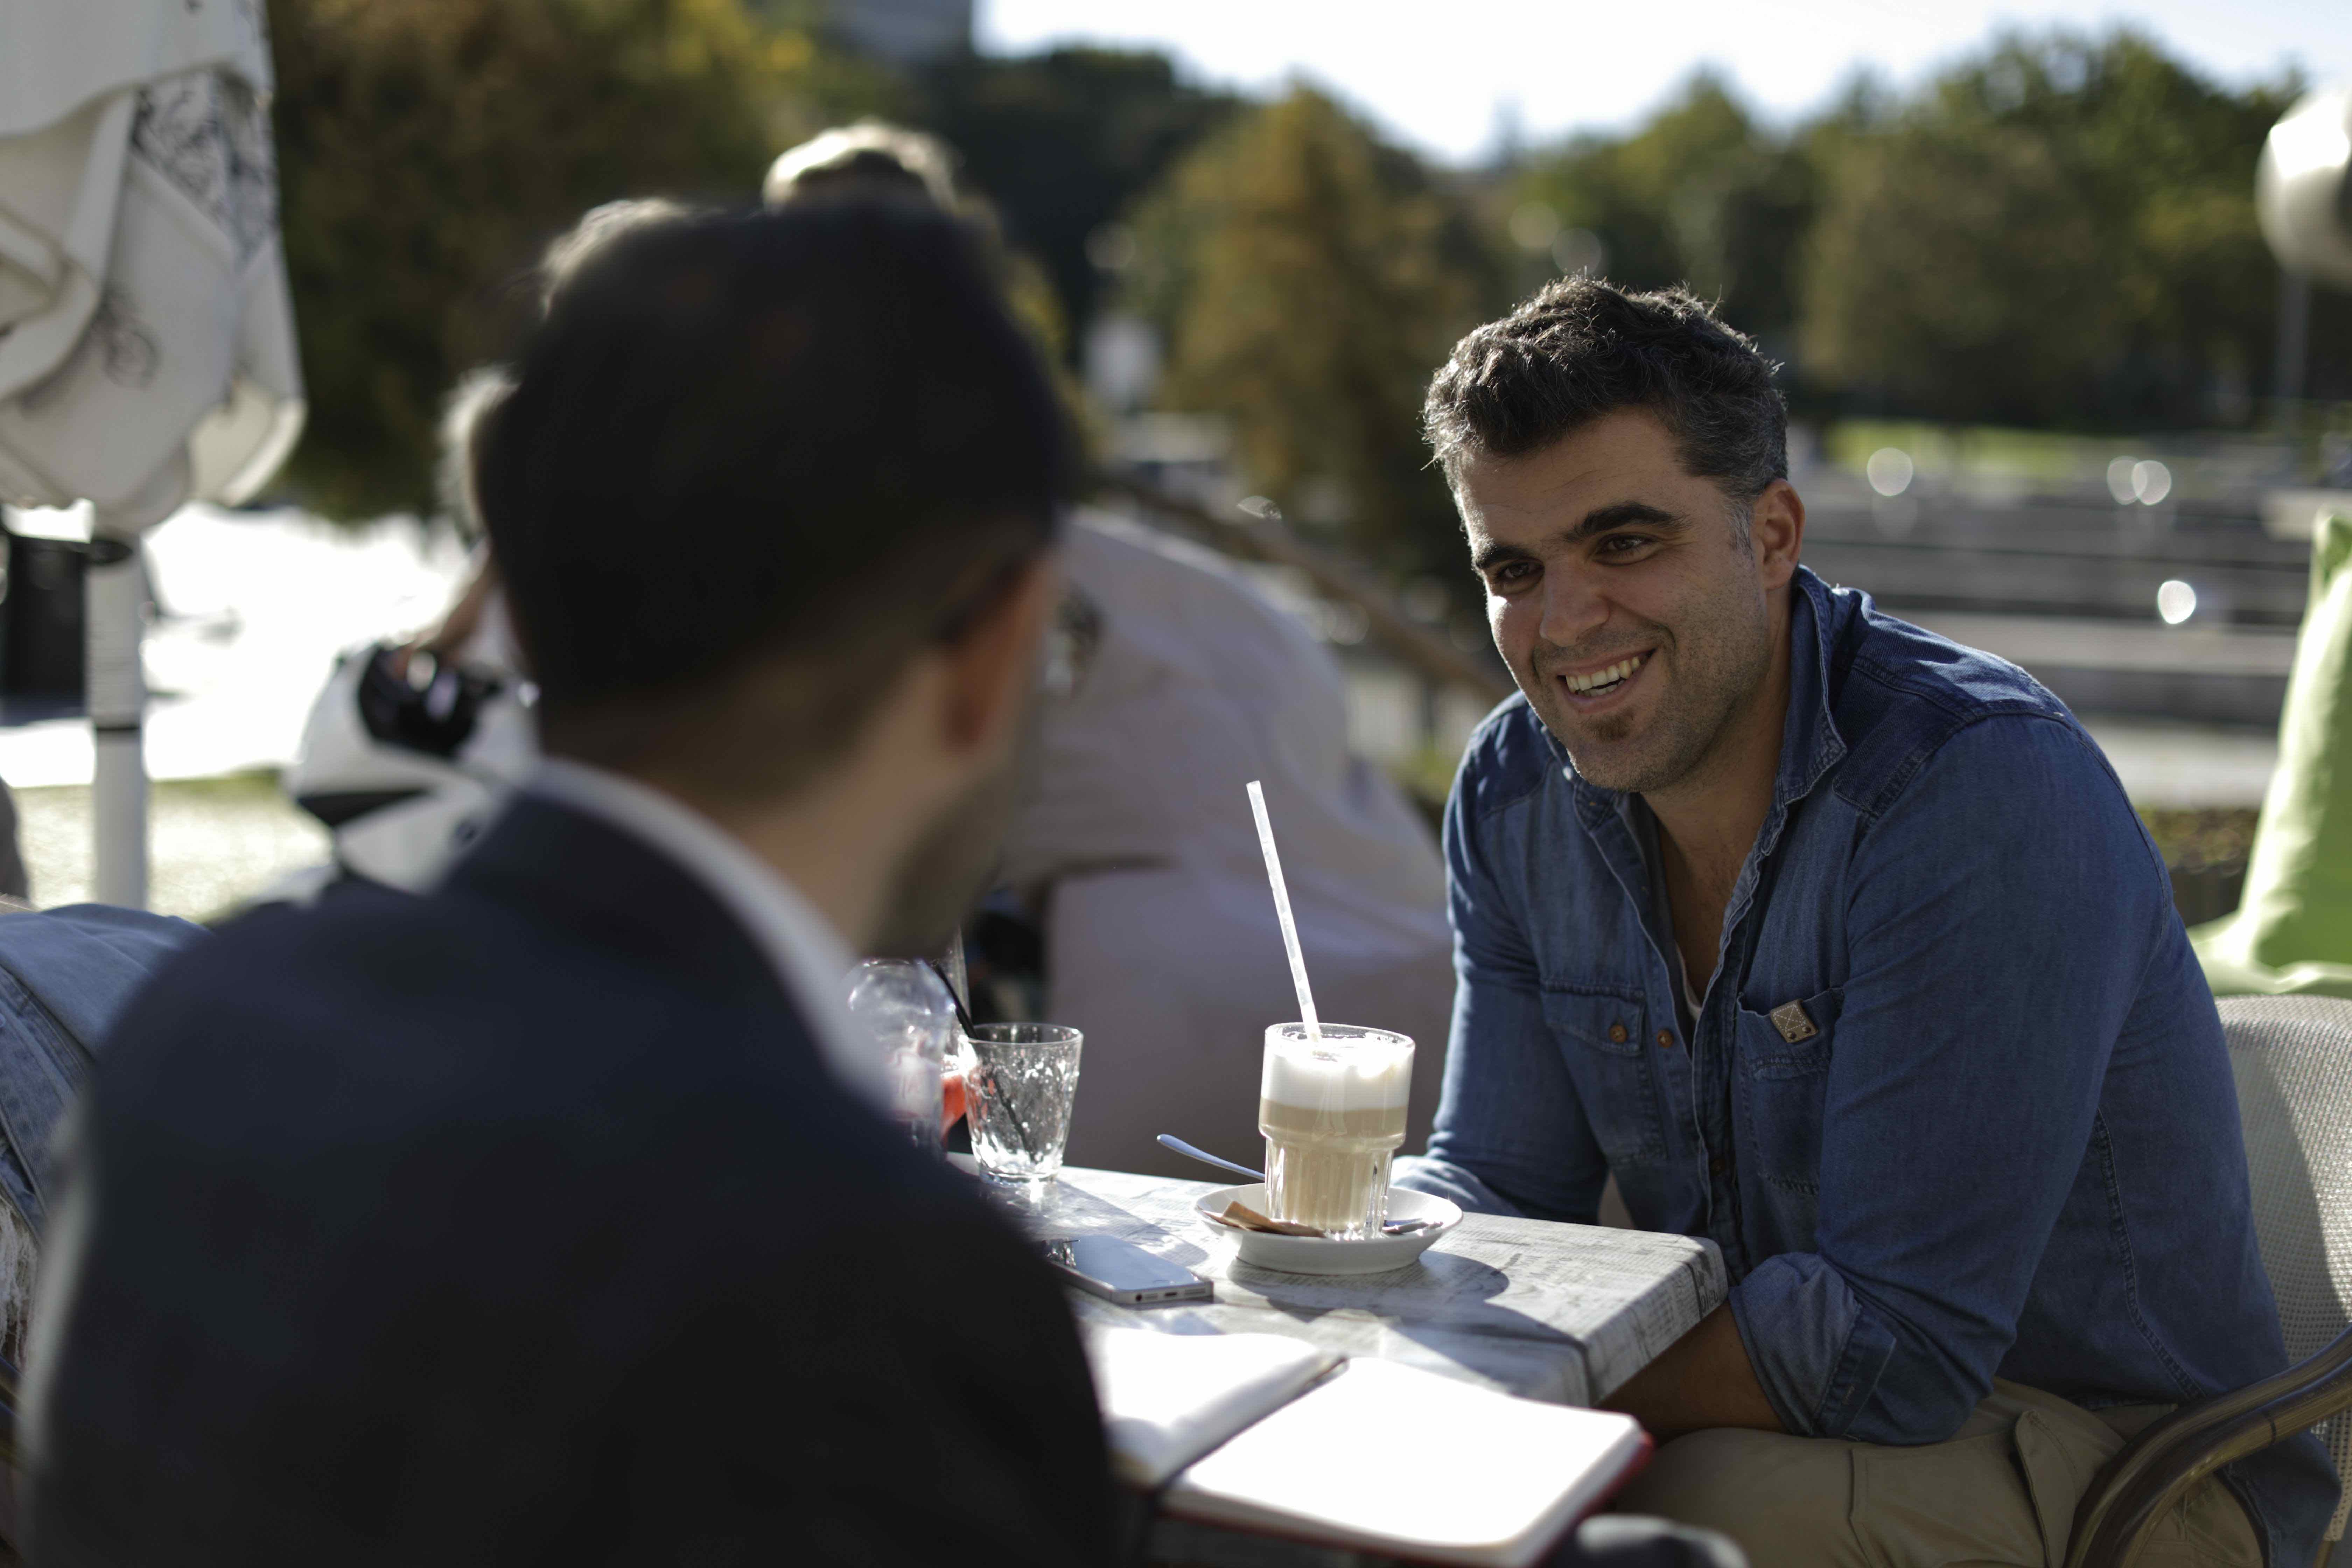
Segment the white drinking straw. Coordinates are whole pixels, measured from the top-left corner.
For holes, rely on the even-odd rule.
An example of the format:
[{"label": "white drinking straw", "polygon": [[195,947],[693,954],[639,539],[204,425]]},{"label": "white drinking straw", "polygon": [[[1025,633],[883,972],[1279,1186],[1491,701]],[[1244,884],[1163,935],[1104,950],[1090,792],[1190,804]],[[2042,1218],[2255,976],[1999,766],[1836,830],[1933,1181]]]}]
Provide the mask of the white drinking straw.
[{"label": "white drinking straw", "polygon": [[1281,931],[1303,1019],[1309,1039],[1320,1043],[1320,1032],[1293,914],[1260,781],[1250,781],[1246,786],[1276,907]]}]

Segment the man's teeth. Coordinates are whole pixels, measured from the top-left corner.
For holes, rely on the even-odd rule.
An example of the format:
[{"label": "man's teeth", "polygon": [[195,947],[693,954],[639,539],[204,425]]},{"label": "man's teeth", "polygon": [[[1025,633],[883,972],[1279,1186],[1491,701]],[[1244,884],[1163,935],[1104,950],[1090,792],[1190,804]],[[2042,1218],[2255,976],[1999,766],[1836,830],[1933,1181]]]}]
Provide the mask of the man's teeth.
[{"label": "man's teeth", "polygon": [[1640,668],[1647,656],[1635,656],[1602,669],[1587,675],[1566,675],[1563,679],[1570,689],[1580,694],[1589,693],[1612,686],[1627,678]]}]

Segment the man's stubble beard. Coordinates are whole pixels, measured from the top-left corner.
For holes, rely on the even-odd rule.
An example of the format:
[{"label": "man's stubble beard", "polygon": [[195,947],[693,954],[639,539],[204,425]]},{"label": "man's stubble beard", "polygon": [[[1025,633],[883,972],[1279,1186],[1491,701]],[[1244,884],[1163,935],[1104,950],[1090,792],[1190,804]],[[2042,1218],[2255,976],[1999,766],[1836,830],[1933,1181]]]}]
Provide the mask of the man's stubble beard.
[{"label": "man's stubble beard", "polygon": [[[1601,652],[1546,659],[1539,648],[1530,658],[1531,675],[1543,698],[1529,697],[1538,717],[1567,750],[1579,775],[1597,787],[1625,794],[1649,794],[1672,787],[1700,769],[1735,713],[1759,690],[1770,666],[1769,617],[1760,608],[1737,626],[1706,631],[1687,638],[1657,623],[1650,623],[1656,641],[1653,659],[1666,656],[1664,673],[1676,678],[1665,700],[1652,715],[1648,738],[1629,753],[1618,747],[1632,732],[1634,715],[1606,715],[1595,722],[1576,725],[1546,665],[1585,662]],[[1705,624],[1704,613],[1690,618],[1692,624]]]},{"label": "man's stubble beard", "polygon": [[1040,747],[1040,705],[1033,700],[1005,760],[945,808],[917,838],[894,868],[867,956],[920,958],[941,953],[992,880],[1008,827],[1030,788]]}]

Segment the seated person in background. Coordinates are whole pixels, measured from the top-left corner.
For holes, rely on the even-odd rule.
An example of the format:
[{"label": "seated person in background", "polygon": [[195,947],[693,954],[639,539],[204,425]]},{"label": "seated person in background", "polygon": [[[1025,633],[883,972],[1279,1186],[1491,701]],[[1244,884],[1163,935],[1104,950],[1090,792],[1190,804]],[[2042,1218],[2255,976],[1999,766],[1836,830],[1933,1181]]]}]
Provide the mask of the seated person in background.
[{"label": "seated person in background", "polygon": [[[1252,1166],[1264,1157],[1255,1121],[1264,1028],[1297,1012],[1244,785],[1264,780],[1307,963],[1336,1018],[1404,1031],[1418,1041],[1407,1148],[1423,1146],[1437,1099],[1452,981],[1443,868],[1431,834],[1391,780],[1349,751],[1347,687],[1337,662],[1303,626],[1213,552],[1097,510],[1075,513],[1064,557],[1072,602],[1090,649],[1076,680],[1041,705],[1039,763],[1014,812],[998,879],[1043,929],[1044,1016],[1085,1031],[1087,1060],[1067,1151],[1072,1163],[1197,1178],[1199,1166],[1157,1146],[1154,1134],[1171,1131]],[[984,204],[957,189],[951,152],[934,138],[868,121],[826,132],[779,156],[763,186],[770,204],[821,201],[844,193],[895,191],[970,215],[993,234]],[[1025,321],[1053,311],[1051,295],[1010,257],[1001,270]]]},{"label": "seated person in background", "polygon": [[1452,987],[1442,869],[1430,830],[1381,771],[1349,752],[1345,677],[1303,624],[1207,552],[1106,515],[1078,515],[1068,534],[1069,577],[1098,611],[1100,637],[1082,681],[1045,703],[1037,776],[1013,819],[998,881],[1014,889],[1043,921],[1046,1016],[1087,1030],[1086,1073],[1068,1145],[1075,1163],[1198,1179],[1208,1173],[1152,1141],[1168,1131],[1254,1167],[1265,1157],[1256,1121],[1265,1026],[1298,1012],[1244,786],[1264,780],[1302,945],[1318,996],[1336,1020],[1395,1028],[1417,1039],[1406,1148],[1423,1148],[1437,1100]]},{"label": "seated person in background", "polygon": [[[2285,1359],[2253,1231],[2232,1083],[2216,1012],[2170,903],[2166,871],[2101,753],[2063,707],[2021,670],[1891,618],[1799,565],[1806,510],[1786,478],[1784,409],[1769,363],[1686,293],[1633,295],[1584,278],[1562,281],[1463,340],[1429,390],[1426,426],[1455,493],[1497,644],[1522,688],[1474,736],[1454,789],[1444,831],[1459,980],[1445,1088],[1428,1160],[1401,1165],[1400,1182],[1481,1210],[1589,1222],[1612,1172],[1638,1226],[1716,1241],[1733,1281],[1729,1300],[1612,1398],[1669,1442],[1622,1505],[1721,1529],[1759,1563],[2057,1563],[2093,1472],[2158,1413],[2274,1373]],[[2307,1563],[2336,1489],[2319,1442],[2306,1435],[2228,1468],[2167,1525],[2170,1563]]]},{"label": "seated person in background", "polygon": [[441,887],[420,899],[358,887],[310,909],[257,912],[169,969],[121,1020],[80,1117],[36,1321],[27,1454],[27,1554],[42,1563],[1099,1562],[1110,1551],[1107,1465],[1087,1371],[1053,1277],[960,1175],[907,1143],[877,1108],[888,1089],[838,1005],[850,952],[928,952],[952,929],[996,853],[1056,578],[1051,554],[1067,441],[1046,376],[960,225],[907,204],[835,204],[799,213],[671,216],[630,227],[577,263],[477,435],[474,480],[540,694],[544,769]]},{"label": "seated person in background", "polygon": [[[525,696],[530,682],[473,488],[475,438],[480,417],[511,385],[506,367],[492,365],[467,372],[446,400],[440,422],[436,488],[448,516],[476,544],[456,599],[435,629],[406,646],[384,644],[345,652],[310,709],[294,764],[283,779],[288,794],[334,832],[331,861],[286,877],[259,901],[307,901],[356,879],[416,892],[428,891],[537,767],[538,740]],[[599,204],[548,246],[535,272],[541,311],[586,260],[635,226],[674,219],[686,210],[674,201],[655,196]]]}]

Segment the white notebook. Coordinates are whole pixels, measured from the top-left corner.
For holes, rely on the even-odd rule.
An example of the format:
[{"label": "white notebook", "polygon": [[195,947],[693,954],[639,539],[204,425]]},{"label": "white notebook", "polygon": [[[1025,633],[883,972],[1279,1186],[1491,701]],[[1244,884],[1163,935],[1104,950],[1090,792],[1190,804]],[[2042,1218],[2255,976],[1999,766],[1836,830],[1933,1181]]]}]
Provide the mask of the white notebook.
[{"label": "white notebook", "polygon": [[1650,1441],[1632,1416],[1517,1398],[1400,1363],[1357,1358],[1334,1375],[1248,1426],[1181,1473],[1161,1495],[1161,1508],[1172,1516],[1430,1562],[1519,1568],[1536,1562],[1573,1521],[1606,1497],[1644,1458]]},{"label": "white notebook", "polygon": [[1343,1359],[1305,1342],[1270,1334],[1184,1334],[1089,1325],[1084,1336],[1117,1478],[1145,1489],[1156,1489],[1182,1468],[1241,1430],[1293,1400]]}]

